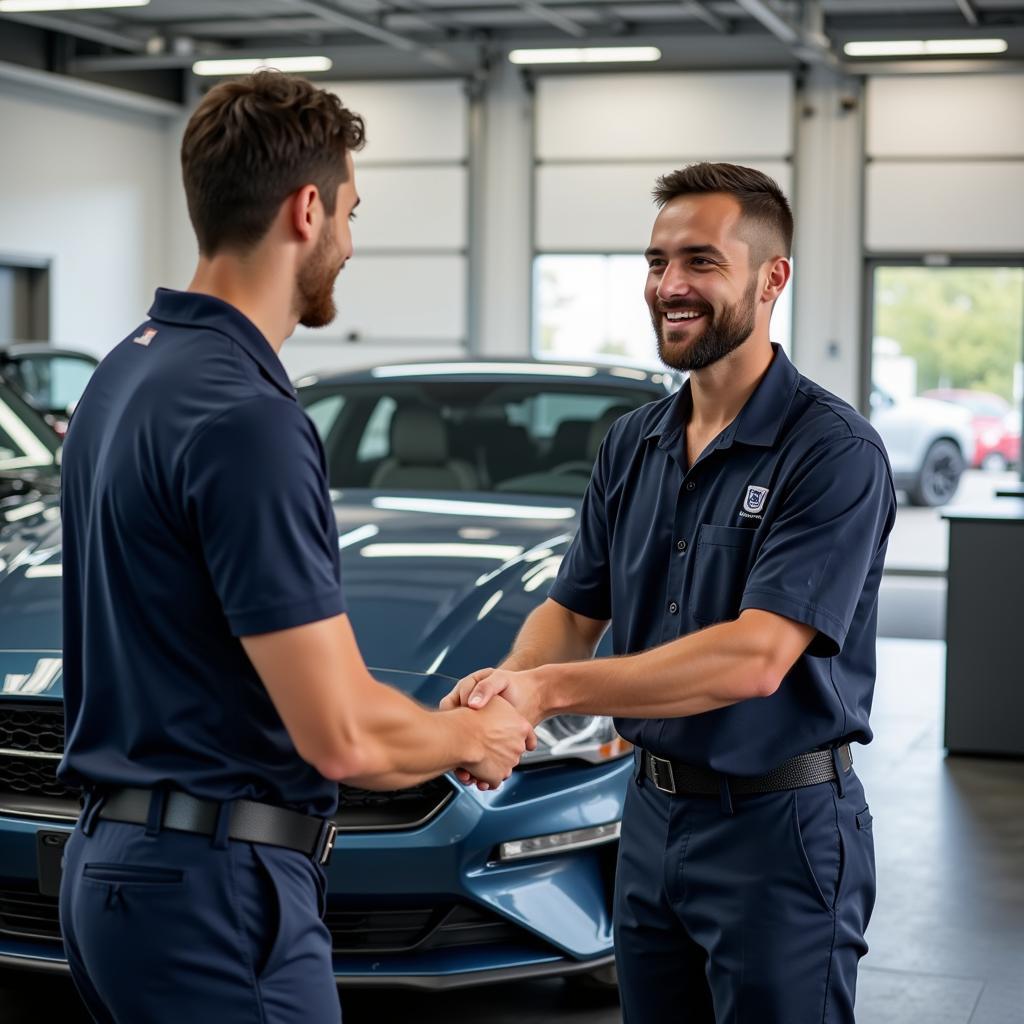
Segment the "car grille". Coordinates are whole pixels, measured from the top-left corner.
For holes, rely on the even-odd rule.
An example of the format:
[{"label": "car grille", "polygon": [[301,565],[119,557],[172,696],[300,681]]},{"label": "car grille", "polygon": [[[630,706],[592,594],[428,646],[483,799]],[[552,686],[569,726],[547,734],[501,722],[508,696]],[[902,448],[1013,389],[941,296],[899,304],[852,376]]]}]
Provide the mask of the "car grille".
[{"label": "car grille", "polygon": [[[64,746],[64,719],[62,706],[5,706],[0,706],[0,810],[32,817],[75,819],[78,813],[78,790],[61,784],[55,774]],[[454,798],[455,790],[446,778],[440,777],[415,787],[391,792],[377,792],[344,785],[339,786],[339,807],[334,819],[340,831],[385,831],[409,829],[421,826],[439,813]]]},{"label": "car grille", "polygon": [[0,890],[0,933],[21,938],[54,940],[59,941],[61,937],[58,919],[58,902],[56,898],[42,895],[37,892],[26,890],[5,890]]},{"label": "car grille", "polygon": [[[466,904],[448,904],[440,907],[416,909],[412,908],[328,909],[324,920],[331,934],[333,953],[345,955],[412,952],[417,953],[446,948],[509,945],[547,948],[543,943],[512,923],[486,910]],[[0,888],[0,934],[23,939],[61,942],[57,899],[29,890]]]}]

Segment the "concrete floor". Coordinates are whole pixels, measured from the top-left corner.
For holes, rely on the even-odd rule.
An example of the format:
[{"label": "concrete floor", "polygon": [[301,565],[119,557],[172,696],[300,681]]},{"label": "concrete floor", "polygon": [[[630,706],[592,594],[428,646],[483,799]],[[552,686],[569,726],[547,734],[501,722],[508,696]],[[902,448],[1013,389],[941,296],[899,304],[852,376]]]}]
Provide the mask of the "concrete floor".
[{"label": "concrete floor", "polygon": [[[878,900],[868,935],[871,950],[860,971],[858,1024],[1024,1024],[1024,762],[944,757],[940,744],[944,646],[935,642],[884,639],[879,642],[879,673],[873,722],[876,740],[869,748],[856,748],[856,764],[872,805],[879,881]],[[617,1008],[582,998],[558,980],[487,988],[437,996],[383,992],[347,994],[344,998],[346,1024],[406,1020],[444,1020],[468,1024],[583,1024],[614,1024],[621,1019]],[[42,1020],[86,1024],[88,1020],[68,984],[48,978],[0,988],[0,1023],[37,1024]]]}]

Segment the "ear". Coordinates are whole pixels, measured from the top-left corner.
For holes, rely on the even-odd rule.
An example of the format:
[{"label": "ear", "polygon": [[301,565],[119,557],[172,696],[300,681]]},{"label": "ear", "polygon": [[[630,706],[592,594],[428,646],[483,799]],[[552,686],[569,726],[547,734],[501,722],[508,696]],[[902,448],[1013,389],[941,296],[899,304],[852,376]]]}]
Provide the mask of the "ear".
[{"label": "ear", "polygon": [[317,237],[323,213],[323,209],[317,187],[311,184],[298,189],[288,200],[290,225],[298,239],[304,242],[311,241]]},{"label": "ear", "polygon": [[792,270],[790,259],[782,257],[776,257],[767,264],[767,276],[762,291],[761,298],[763,302],[772,303],[778,298],[791,278]]}]

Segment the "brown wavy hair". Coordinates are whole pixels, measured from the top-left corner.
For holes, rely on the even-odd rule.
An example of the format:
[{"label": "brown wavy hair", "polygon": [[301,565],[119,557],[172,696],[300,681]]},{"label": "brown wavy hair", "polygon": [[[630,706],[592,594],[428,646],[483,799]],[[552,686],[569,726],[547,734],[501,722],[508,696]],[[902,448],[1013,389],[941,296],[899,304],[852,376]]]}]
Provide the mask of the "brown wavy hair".
[{"label": "brown wavy hair", "polygon": [[344,107],[339,98],[303,79],[267,70],[219,84],[209,91],[194,112],[186,128],[181,149],[182,172],[190,217],[202,254],[208,257],[225,248],[245,251],[259,242],[266,234],[284,199],[304,185],[315,184],[328,217],[334,214],[338,188],[347,178],[345,154],[360,149],[366,143],[363,118]]}]

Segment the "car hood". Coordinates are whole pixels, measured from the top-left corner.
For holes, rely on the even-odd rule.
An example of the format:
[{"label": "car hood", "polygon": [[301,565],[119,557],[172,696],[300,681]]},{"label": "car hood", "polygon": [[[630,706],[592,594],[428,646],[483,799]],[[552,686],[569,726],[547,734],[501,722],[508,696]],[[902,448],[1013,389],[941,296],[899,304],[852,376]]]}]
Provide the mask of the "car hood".
[{"label": "car hood", "polygon": [[[381,494],[364,490],[333,493],[332,497],[340,538],[343,580],[348,610],[363,657],[376,674],[429,704],[450,685],[446,680],[495,663],[506,654],[525,616],[544,599],[576,527],[578,503],[574,500],[479,494]],[[58,502],[53,498],[27,506],[23,517],[0,529],[0,685],[5,695],[59,697],[61,550]]]}]

